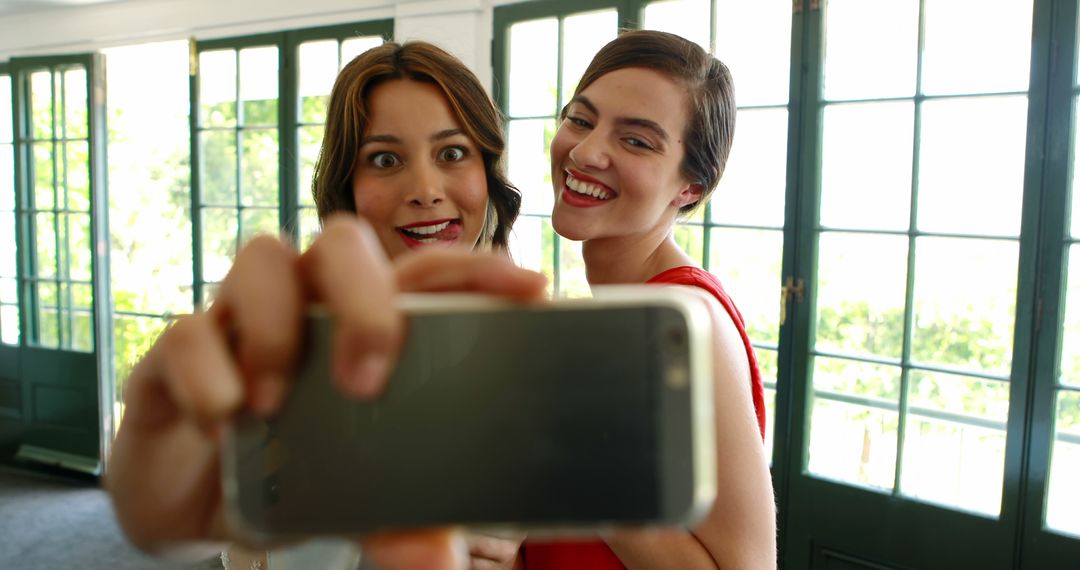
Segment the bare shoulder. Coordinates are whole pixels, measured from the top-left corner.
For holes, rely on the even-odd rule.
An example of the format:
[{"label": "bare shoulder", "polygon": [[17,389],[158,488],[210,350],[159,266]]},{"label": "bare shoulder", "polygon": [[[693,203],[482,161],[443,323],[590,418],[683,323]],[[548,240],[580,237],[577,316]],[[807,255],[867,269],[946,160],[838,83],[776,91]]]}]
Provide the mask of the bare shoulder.
[{"label": "bare shoulder", "polygon": [[693,286],[684,286],[686,290],[694,292],[710,315],[712,326],[714,365],[714,373],[719,383],[733,385],[732,388],[736,389],[750,397],[750,383],[751,373],[749,361],[740,331],[732,317],[720,302],[709,291]]}]

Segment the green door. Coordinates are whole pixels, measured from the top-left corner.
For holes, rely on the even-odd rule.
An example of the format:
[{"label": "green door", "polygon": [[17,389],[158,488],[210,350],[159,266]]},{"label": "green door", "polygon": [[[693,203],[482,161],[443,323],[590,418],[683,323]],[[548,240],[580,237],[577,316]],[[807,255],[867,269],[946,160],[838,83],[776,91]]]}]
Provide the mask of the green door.
[{"label": "green door", "polygon": [[4,417],[0,427],[0,461],[17,463],[29,459],[98,474],[107,439],[102,433],[111,423],[111,392],[110,353],[107,205],[102,165],[105,139],[103,65],[98,55],[13,59],[9,65],[13,113],[11,149],[15,176],[14,221],[17,251],[15,285],[17,303],[4,306],[5,315],[18,314],[17,343],[0,346],[0,406]]}]

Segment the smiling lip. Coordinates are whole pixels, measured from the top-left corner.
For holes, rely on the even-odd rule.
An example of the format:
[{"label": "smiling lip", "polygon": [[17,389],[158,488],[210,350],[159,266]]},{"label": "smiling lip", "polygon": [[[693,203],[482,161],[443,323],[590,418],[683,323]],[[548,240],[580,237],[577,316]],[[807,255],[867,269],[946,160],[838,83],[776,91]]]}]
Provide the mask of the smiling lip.
[{"label": "smiling lip", "polygon": [[446,219],[431,220],[409,223],[395,228],[405,245],[411,249],[434,246],[448,246],[456,243],[462,232],[461,220],[456,218],[444,218]]},{"label": "smiling lip", "polygon": [[[603,205],[611,201],[616,195],[607,185],[596,179],[575,171],[567,170],[564,173],[563,186],[560,193],[560,200],[570,206],[586,208]],[[576,192],[570,189],[567,180],[571,177],[580,182],[587,183],[593,185],[600,186],[609,196],[603,199],[591,196],[580,192]]]}]

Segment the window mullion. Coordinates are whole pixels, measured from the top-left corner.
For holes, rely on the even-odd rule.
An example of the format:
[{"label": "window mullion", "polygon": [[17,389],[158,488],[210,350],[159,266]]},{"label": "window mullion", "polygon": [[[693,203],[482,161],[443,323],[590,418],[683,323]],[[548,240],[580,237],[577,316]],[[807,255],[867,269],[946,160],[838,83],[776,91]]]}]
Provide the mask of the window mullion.
[{"label": "window mullion", "polygon": [[[294,34],[284,34],[279,46],[278,103],[278,124],[277,128],[279,145],[278,161],[279,193],[279,225],[290,238],[295,246],[299,246],[299,171],[297,167],[299,154],[299,74],[298,55],[300,42]],[[340,70],[340,39],[337,52]]]},{"label": "window mullion", "polygon": [[911,379],[911,355],[914,332],[915,274],[916,268],[917,242],[919,234],[918,219],[919,185],[923,99],[922,101],[923,53],[925,42],[925,0],[920,0],[919,17],[916,46],[916,68],[914,104],[910,203],[909,212],[909,230],[903,325],[897,441],[894,480],[892,492],[894,496],[900,495],[905,451],[906,429],[908,420],[909,390]]},{"label": "window mullion", "polygon": [[236,210],[236,227],[234,259],[242,244],[242,236],[244,235],[243,218],[244,207],[242,197],[244,191],[242,174],[244,167],[244,156],[242,143],[246,122],[242,94],[241,77],[243,73],[241,66],[242,62],[240,56],[241,48],[237,47],[234,51],[236,73],[234,74],[235,89],[236,120],[233,133],[233,142],[236,154],[234,186],[236,190],[234,203]]}]

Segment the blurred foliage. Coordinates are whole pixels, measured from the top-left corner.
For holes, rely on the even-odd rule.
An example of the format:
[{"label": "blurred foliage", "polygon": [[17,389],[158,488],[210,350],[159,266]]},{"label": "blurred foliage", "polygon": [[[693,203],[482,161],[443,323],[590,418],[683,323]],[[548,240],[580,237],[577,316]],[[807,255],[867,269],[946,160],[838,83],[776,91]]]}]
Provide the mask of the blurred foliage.
[{"label": "blurred foliage", "polygon": [[[940,316],[918,319],[911,346],[911,361],[978,373],[1008,372],[1011,365],[1011,351],[995,332],[995,323],[988,320],[953,315],[949,321]],[[875,311],[864,301],[844,301],[837,307],[819,307],[816,329],[816,345],[837,353],[884,358],[899,358],[903,349],[903,309],[897,308]],[[959,412],[1004,421],[1007,412],[1008,385],[998,382],[981,380],[973,377],[925,373],[912,371],[909,396],[912,402],[954,412]],[[900,368],[887,365],[866,364],[839,358],[818,357],[815,372],[815,385],[827,385],[829,390],[863,396],[898,400]],[[1080,410],[1062,411],[1071,418],[1080,419]]]}]

